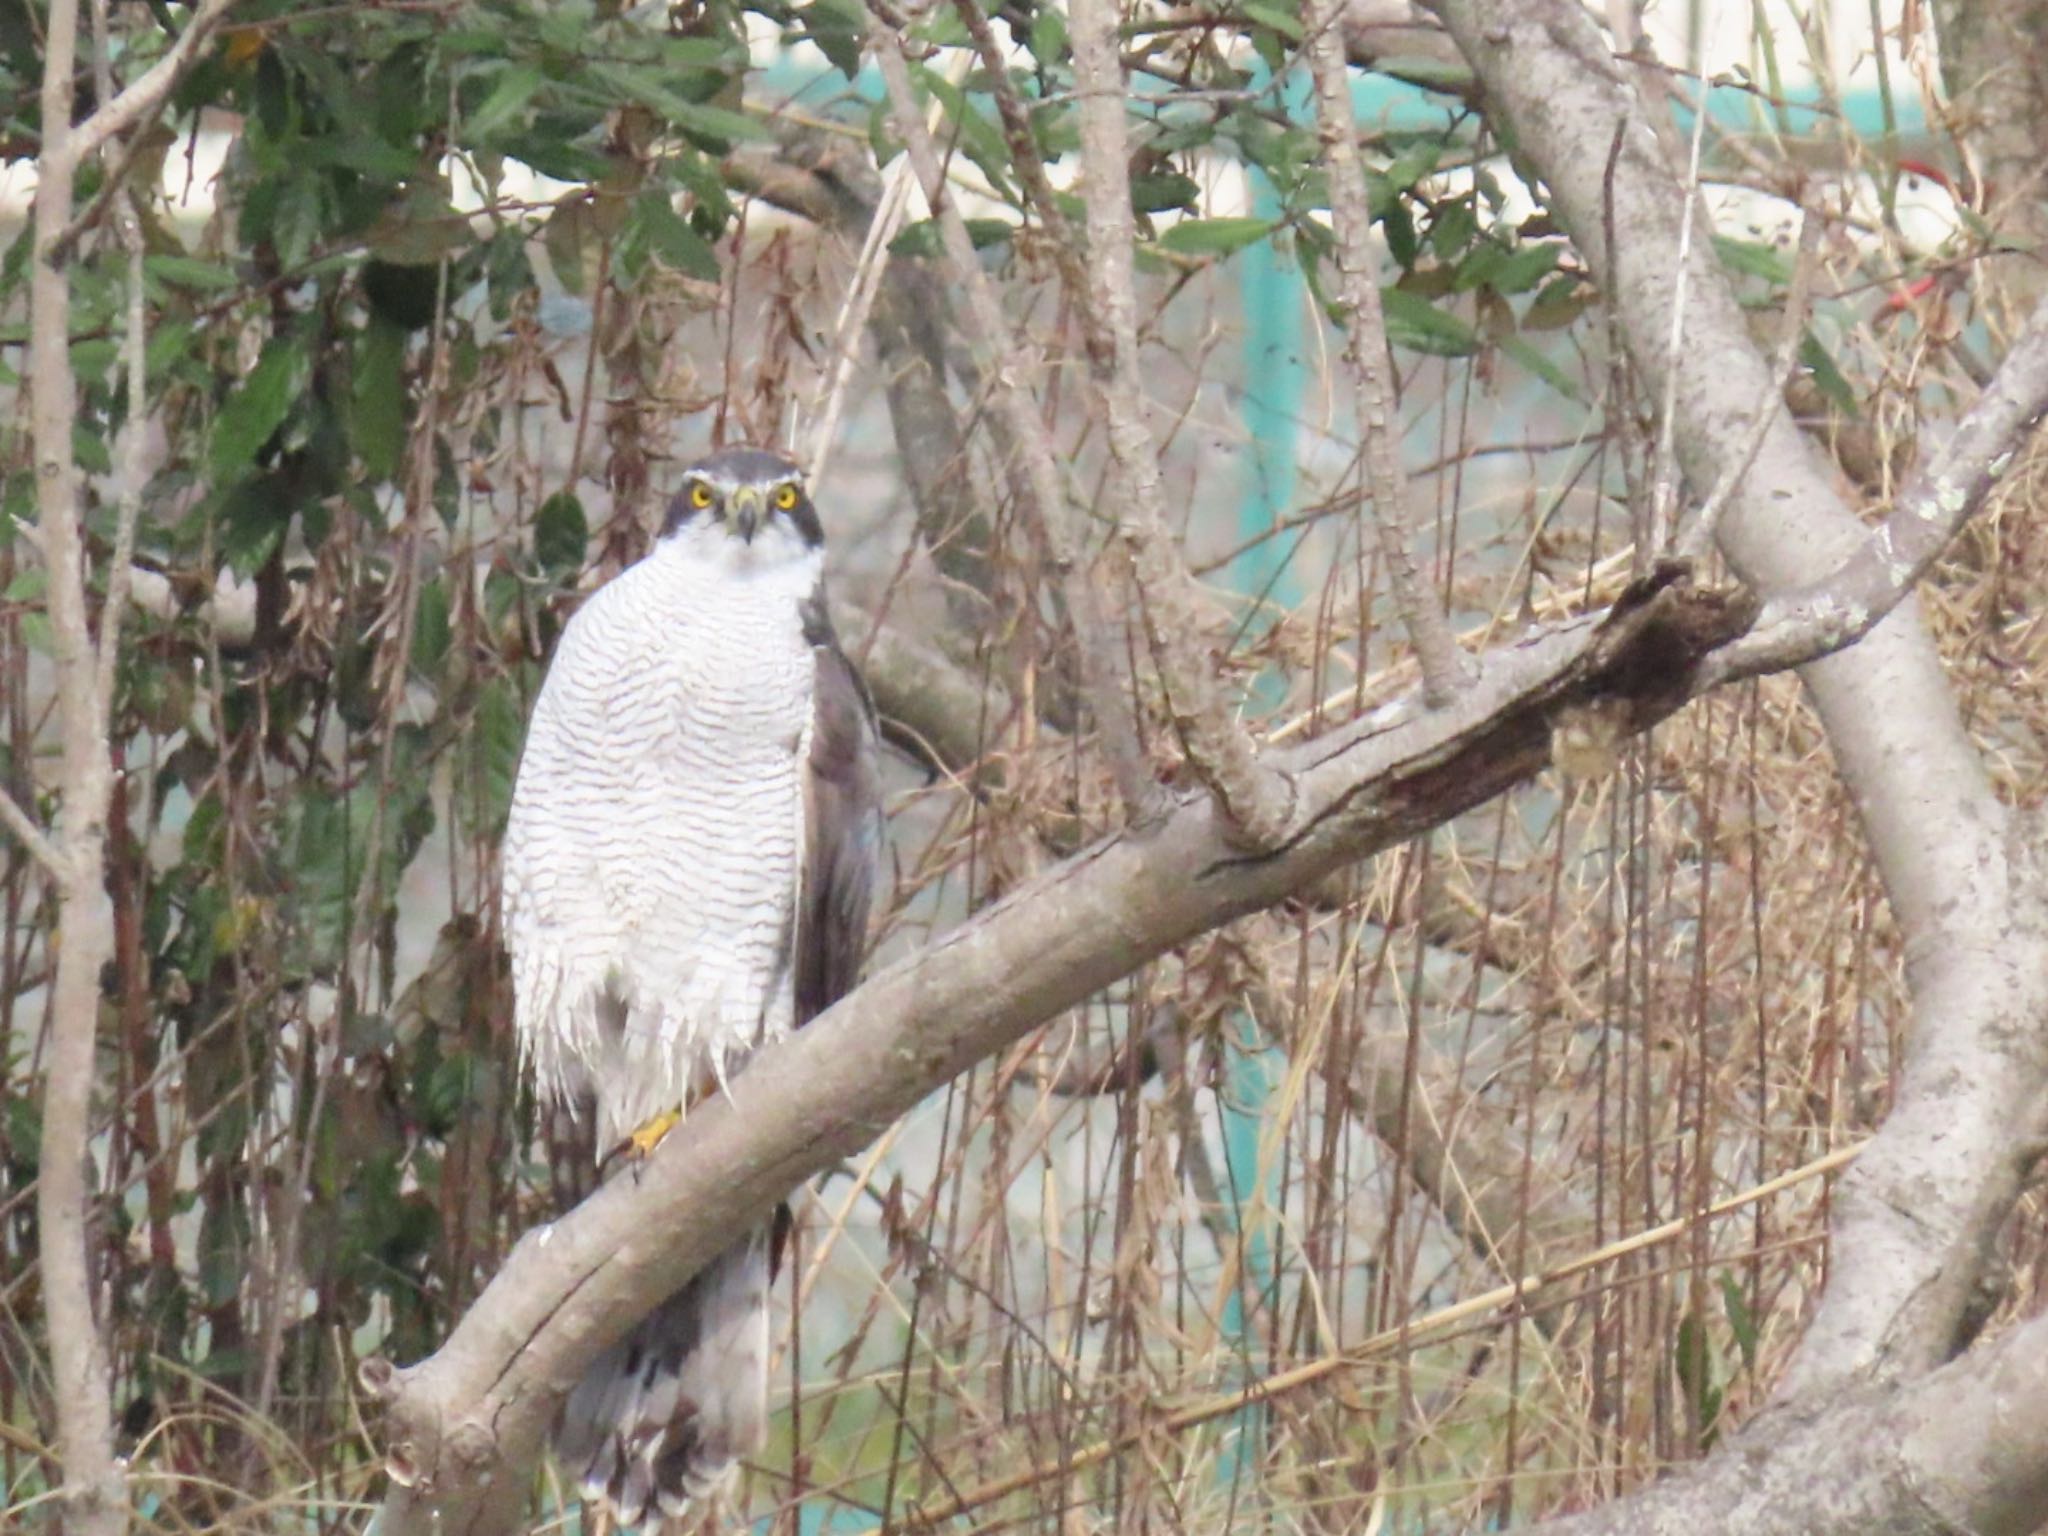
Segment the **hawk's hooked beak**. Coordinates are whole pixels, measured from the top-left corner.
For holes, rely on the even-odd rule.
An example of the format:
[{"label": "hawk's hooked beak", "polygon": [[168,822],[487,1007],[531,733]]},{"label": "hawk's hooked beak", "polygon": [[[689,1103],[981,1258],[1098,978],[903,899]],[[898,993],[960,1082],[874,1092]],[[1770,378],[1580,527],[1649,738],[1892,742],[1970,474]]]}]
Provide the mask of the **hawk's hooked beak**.
[{"label": "hawk's hooked beak", "polygon": [[731,496],[729,506],[731,520],[743,541],[750,544],[760,525],[764,509],[763,493],[757,487],[745,486],[736,489]]}]

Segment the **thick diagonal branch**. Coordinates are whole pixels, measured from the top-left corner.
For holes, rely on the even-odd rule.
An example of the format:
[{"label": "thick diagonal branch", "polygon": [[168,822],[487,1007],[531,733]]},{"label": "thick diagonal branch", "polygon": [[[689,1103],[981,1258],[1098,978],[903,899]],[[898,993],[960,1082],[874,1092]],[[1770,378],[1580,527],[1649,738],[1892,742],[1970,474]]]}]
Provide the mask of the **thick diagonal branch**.
[{"label": "thick diagonal branch", "polygon": [[1434,707],[1446,702],[1471,675],[1444,613],[1413,557],[1407,509],[1409,483],[1402,471],[1386,330],[1372,256],[1370,208],[1358,145],[1343,34],[1344,0],[1310,0],[1306,10],[1307,49],[1315,86],[1336,251],[1338,300],[1346,312],[1344,353],[1351,377],[1358,437],[1382,563],[1397,612],[1416,655],[1427,701]]},{"label": "thick diagonal branch", "polygon": [[1286,834],[1292,812],[1292,790],[1283,776],[1261,761],[1256,747],[1217,680],[1214,664],[1198,647],[1207,625],[1190,575],[1167,529],[1157,447],[1146,424],[1139,362],[1132,250],[1134,237],[1124,123],[1124,86],[1113,0],[1073,0],[1069,30],[1080,97],[1080,128],[1088,238],[1087,267],[1094,291],[1090,314],[1101,330],[1092,353],[1105,360],[1098,373],[1114,472],[1111,494],[1117,531],[1130,563],[1150,652],[1163,684],[1172,717],[1192,770],[1251,844],[1270,847]]}]

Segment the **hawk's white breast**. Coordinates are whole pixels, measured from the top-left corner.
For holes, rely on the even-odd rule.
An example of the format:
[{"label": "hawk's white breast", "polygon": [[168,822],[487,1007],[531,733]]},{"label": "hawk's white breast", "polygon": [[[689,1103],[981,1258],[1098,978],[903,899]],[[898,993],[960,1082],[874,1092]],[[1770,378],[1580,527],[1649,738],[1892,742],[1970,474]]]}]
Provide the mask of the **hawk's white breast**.
[{"label": "hawk's white breast", "polygon": [[721,1078],[760,1043],[788,1032],[792,1013],[790,949],[804,843],[802,772],[810,728],[815,664],[800,609],[817,585],[822,557],[748,545],[716,527],[679,532],[597,592],[570,620],[533,710],[503,849],[503,909],[514,974],[517,1029],[542,1093],[567,1100],[587,1083],[596,1093],[601,1144],[623,1136],[659,1112],[684,1107],[709,1071]]}]

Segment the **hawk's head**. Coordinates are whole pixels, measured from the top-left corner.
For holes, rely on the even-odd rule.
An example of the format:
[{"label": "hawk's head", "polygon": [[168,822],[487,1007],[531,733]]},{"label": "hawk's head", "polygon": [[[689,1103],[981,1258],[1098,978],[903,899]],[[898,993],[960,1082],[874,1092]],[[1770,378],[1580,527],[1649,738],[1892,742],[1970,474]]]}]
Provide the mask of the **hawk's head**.
[{"label": "hawk's head", "polygon": [[778,454],[754,448],[726,448],[688,467],[665,520],[660,537],[686,539],[711,551],[734,555],[744,550],[750,564],[767,564],[810,557],[822,543],[822,526],[796,465]]}]

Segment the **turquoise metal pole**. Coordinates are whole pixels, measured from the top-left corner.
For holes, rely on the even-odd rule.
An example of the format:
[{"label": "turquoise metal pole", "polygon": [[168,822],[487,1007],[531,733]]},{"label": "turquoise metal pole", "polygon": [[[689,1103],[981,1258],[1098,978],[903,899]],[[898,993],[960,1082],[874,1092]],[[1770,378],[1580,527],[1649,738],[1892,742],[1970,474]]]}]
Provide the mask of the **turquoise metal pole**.
[{"label": "turquoise metal pole", "polygon": [[[1248,248],[1239,259],[1239,288],[1244,330],[1241,410],[1246,442],[1243,478],[1238,494],[1238,533],[1241,544],[1271,530],[1294,503],[1298,477],[1298,427],[1309,374],[1304,362],[1306,287],[1292,256],[1270,237]],[[1272,1316],[1278,1277],[1267,1227],[1278,1196],[1274,1169],[1261,1167],[1261,1145],[1274,1079],[1284,1068],[1284,1056],[1260,1037],[1257,1019],[1234,1011],[1225,1032],[1221,1133],[1240,1251],[1239,1283],[1226,1299],[1222,1322],[1225,1339],[1251,1371],[1260,1351],[1245,1297],[1257,1296],[1265,1315]],[[1228,579],[1235,592],[1249,602],[1291,608],[1296,595],[1283,540],[1268,538],[1248,548],[1232,565]],[[1255,1473],[1263,1453],[1264,1411],[1248,1407],[1235,1417],[1217,1475],[1226,1487]],[[1308,75],[1297,69],[1278,82],[1281,104],[1292,118],[1305,121],[1311,99]],[[1254,216],[1276,220],[1285,212],[1270,181],[1256,167],[1250,171]],[[1262,66],[1252,88],[1263,91],[1272,83]]]}]

